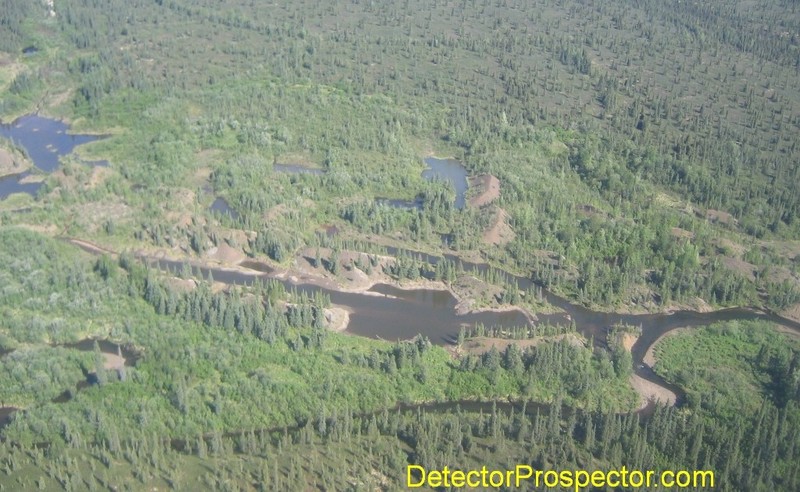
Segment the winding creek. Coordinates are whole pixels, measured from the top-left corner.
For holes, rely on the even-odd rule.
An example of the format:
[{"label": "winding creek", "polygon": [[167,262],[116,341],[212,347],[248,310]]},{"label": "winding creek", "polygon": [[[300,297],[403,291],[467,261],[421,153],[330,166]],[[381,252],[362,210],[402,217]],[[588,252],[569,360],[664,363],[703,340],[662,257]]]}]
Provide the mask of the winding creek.
[{"label": "winding creek", "polygon": [[[456,300],[449,291],[424,289],[406,290],[381,283],[362,293],[342,292],[311,284],[309,279],[299,277],[292,281],[280,280],[287,288],[310,294],[320,292],[329,295],[332,303],[346,307],[351,313],[347,332],[362,336],[393,341],[411,338],[419,334],[426,336],[434,343],[441,345],[454,344],[461,327],[481,323],[487,326],[509,327],[532,325],[531,320],[520,310],[497,312],[490,311],[460,315],[455,312]],[[800,323],[772,314],[745,308],[734,308],[705,313],[693,311],[678,311],[671,313],[641,314],[627,314],[599,312],[574,304],[542,288],[544,299],[565,312],[549,315],[538,315],[537,323],[562,324],[574,323],[578,333],[592,340],[596,347],[605,347],[607,330],[618,323],[641,327],[641,334],[631,349],[636,375],[676,394],[679,405],[683,399],[683,390],[659,377],[643,360],[647,351],[662,335],[681,327],[701,327],[717,322],[740,320],[763,320],[780,324],[800,333]],[[257,279],[276,278],[268,266],[251,261],[247,265],[253,273],[191,264],[194,274],[206,278],[212,275],[215,281],[235,285],[252,285]],[[166,271],[179,272],[184,266],[184,262],[162,259],[144,258],[152,265]],[[464,262],[446,254],[447,259],[460,262],[466,272],[486,270],[489,265]],[[523,289],[533,288],[537,285],[527,278],[509,275]],[[433,263],[443,258],[415,253],[418,258]],[[393,249],[390,254],[399,252]]]},{"label": "winding creek", "polygon": [[[320,292],[329,295],[332,303],[346,308],[351,313],[347,332],[357,335],[388,340],[402,340],[421,334],[428,337],[434,344],[445,345],[454,343],[462,326],[472,326],[478,323],[488,326],[513,327],[543,323],[556,324],[574,324],[578,332],[600,347],[605,346],[607,330],[616,323],[641,327],[641,335],[631,349],[635,374],[648,381],[676,393],[679,405],[683,397],[682,390],[659,377],[643,360],[648,349],[663,335],[679,327],[698,327],[721,321],[744,320],[766,320],[785,326],[800,334],[800,323],[772,314],[744,308],[736,308],[707,313],[681,311],[665,314],[623,314],[599,312],[574,304],[542,288],[544,299],[564,312],[550,315],[539,315],[532,321],[523,311],[514,309],[501,312],[489,311],[457,315],[455,311],[457,301],[449,291],[428,289],[406,290],[384,284],[375,285],[366,292],[344,292],[315,285],[313,277],[279,279],[287,288],[310,294]],[[26,116],[3,128],[2,135],[8,136],[24,147],[39,169],[51,173],[58,165],[58,157],[70,152],[77,145],[95,140],[102,137],[69,135],[65,124],[37,116]],[[276,272],[268,265],[252,260],[245,260],[238,270],[190,264],[194,273],[205,278],[212,274],[215,281],[231,284],[248,285],[259,279],[276,278]],[[431,168],[425,178],[442,177],[451,181],[456,189],[456,208],[464,207],[467,186],[465,169],[456,161],[429,158],[425,160]],[[461,264],[466,271],[485,271],[489,265],[465,262],[452,255],[437,256],[405,251],[424,261],[434,263],[447,259]],[[150,257],[140,257],[163,271],[180,272],[186,262]],[[539,288],[529,278],[507,275],[524,290]],[[94,254],[105,251],[88,243],[72,240],[72,244]],[[223,199],[212,207],[219,213],[232,215],[233,211]],[[0,425],[15,409],[1,408]],[[396,256],[401,250],[388,248],[388,254]],[[46,148],[41,142],[52,142]],[[286,168],[284,172],[300,172]],[[0,180],[0,191],[4,185],[4,180]]]}]

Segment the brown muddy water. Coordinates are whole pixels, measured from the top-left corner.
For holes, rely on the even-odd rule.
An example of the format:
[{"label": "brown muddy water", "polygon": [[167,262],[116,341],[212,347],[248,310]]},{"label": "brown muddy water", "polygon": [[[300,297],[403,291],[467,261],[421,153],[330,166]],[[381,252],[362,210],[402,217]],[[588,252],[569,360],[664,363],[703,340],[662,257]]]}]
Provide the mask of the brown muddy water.
[{"label": "brown muddy water", "polygon": [[[449,291],[427,289],[405,290],[389,285],[379,284],[364,293],[341,292],[313,285],[280,280],[287,288],[307,293],[322,292],[329,295],[332,303],[345,306],[352,312],[347,332],[357,335],[391,341],[410,339],[418,334],[428,337],[434,344],[445,345],[454,344],[462,327],[472,327],[479,323],[487,327],[505,327],[532,326],[531,320],[520,310],[501,312],[485,312],[460,315],[455,313],[456,300]],[[576,331],[592,341],[597,348],[605,348],[608,330],[615,325],[624,324],[641,327],[641,335],[632,348],[634,372],[644,379],[675,392],[680,404],[685,393],[678,387],[669,383],[655,373],[643,360],[646,351],[661,335],[680,327],[699,327],[722,321],[745,320],[763,320],[781,324],[800,334],[800,323],[776,315],[747,308],[735,308],[706,313],[691,311],[678,311],[673,313],[639,314],[608,313],[596,311],[574,304],[542,288],[543,297],[551,304],[561,309],[564,313],[538,316],[537,324],[564,325],[574,324]],[[207,278],[211,273],[215,281],[239,285],[249,285],[259,278],[270,278],[270,273],[251,275],[235,271],[193,266],[195,274]],[[149,262],[161,269],[179,272],[184,267],[182,262],[154,259]],[[466,271],[480,271],[488,269],[487,265],[464,262],[452,256],[445,258],[459,262]],[[530,280],[508,274],[510,280],[515,280],[521,289],[540,288]],[[418,253],[409,252],[421,260],[434,263],[443,258]],[[398,254],[398,250],[390,249],[389,254]]]}]

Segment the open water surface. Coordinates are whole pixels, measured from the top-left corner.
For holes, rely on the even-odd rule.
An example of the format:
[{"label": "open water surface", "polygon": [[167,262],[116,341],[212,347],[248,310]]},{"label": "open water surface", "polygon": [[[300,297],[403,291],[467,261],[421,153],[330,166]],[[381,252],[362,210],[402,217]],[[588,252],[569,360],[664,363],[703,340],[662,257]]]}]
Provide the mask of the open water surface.
[{"label": "open water surface", "polygon": [[[60,165],[59,157],[70,154],[79,145],[95,141],[106,137],[93,135],[75,135],[68,133],[69,127],[66,123],[34,114],[21,117],[9,124],[0,124],[0,136],[5,137],[24,149],[36,168],[45,173],[53,173]],[[0,200],[4,199],[13,193],[26,193],[34,196],[41,187],[41,183],[21,183],[20,181],[32,173],[28,172],[7,176],[0,178]],[[93,166],[108,166],[108,161],[96,161],[86,163]]]}]

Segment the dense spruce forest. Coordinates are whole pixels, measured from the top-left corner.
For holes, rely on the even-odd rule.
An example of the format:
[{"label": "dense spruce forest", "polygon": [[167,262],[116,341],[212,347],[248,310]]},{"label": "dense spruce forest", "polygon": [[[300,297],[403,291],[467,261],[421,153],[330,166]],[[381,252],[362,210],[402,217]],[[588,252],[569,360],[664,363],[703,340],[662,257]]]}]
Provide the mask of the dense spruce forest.
[{"label": "dense spruce forest", "polygon": [[[797,377],[800,342],[759,322],[721,324],[667,340],[659,349],[657,370],[686,388],[688,401],[682,409],[658,407],[651,416],[613,412],[632,407],[628,385],[632,362],[617,351],[592,350],[561,341],[519,349],[514,344],[456,361],[423,338],[393,344],[322,331],[317,320],[326,298],[295,297],[276,282],[258,283],[244,291],[212,292],[209,282],[198,277],[195,291],[181,290],[129,255],[88,257],[68,245],[22,229],[2,229],[3,337],[2,379],[0,401],[25,410],[3,428],[1,484],[11,489],[99,490],[117,485],[136,490],[151,487],[230,489],[397,489],[403,484],[405,462],[427,466],[523,463],[538,467],[613,467],[617,462],[643,468],[714,469],[720,483],[746,484],[748,490],[793,490],[798,484],[797,447],[800,437],[800,383]],[[65,343],[87,336],[108,336],[139,351],[137,364],[120,372],[105,369],[95,353],[68,349]],[[453,401],[452,405],[426,405],[395,408],[395,401]],[[520,403],[474,404],[470,400],[500,398]],[[88,372],[95,374],[94,385],[80,387]],[[57,397],[67,387],[70,398]]]},{"label": "dense spruce forest", "polygon": [[[796,248],[785,241],[798,238],[798,78],[799,62],[796,2],[769,1],[759,7],[710,1],[698,6],[675,2],[406,2],[402,3],[296,2],[259,8],[249,2],[228,2],[221,11],[215,2],[59,2],[58,14],[47,20],[33,2],[13,0],[3,14],[5,51],[15,54],[30,44],[39,51],[9,67],[1,111],[9,117],[39,107],[74,120],[76,129],[117,135],[85,151],[112,160],[115,171],[93,180],[78,168],[74,180],[52,177],[51,187],[61,189],[59,211],[123,198],[128,210],[104,206],[102,223],[68,220],[74,234],[96,235],[98,226],[113,225],[113,239],[124,244],[136,233],[158,246],[169,236],[174,244],[194,234],[212,235],[200,220],[191,227],[160,213],[165,206],[177,215],[207,203],[202,180],[209,174],[214,193],[225,196],[239,215],[234,227],[266,232],[290,252],[300,233],[307,244],[320,223],[347,221],[353,233],[391,235],[438,249],[438,233],[448,234],[457,251],[481,250],[495,262],[533,276],[553,289],[598,306],[693,304],[699,298],[712,305],[762,304],[781,310],[798,302]],[[493,173],[503,186],[495,206],[454,212],[444,203],[447,187],[420,179],[416,172],[425,149],[456,154],[472,174]],[[504,245],[485,244],[481,232],[496,219],[500,207],[515,237]],[[314,163],[326,174],[275,176],[271,162]],[[378,206],[373,197],[423,198],[418,214]],[[315,206],[289,208],[264,225],[263,216],[278,205],[304,200]]]},{"label": "dense spruce forest", "polygon": [[[615,468],[715,470],[717,490],[800,490],[800,70],[800,3],[795,0],[734,1],[580,0],[350,0],[275,2],[191,0],[3,0],[0,10],[0,117],[5,135],[24,131],[19,118],[31,113],[68,122],[70,133],[99,136],[64,156],[42,127],[36,151],[14,137],[0,139],[0,490],[402,490],[406,464],[460,467]],[[361,312],[332,302],[328,292],[363,293],[377,284],[449,294],[458,314],[515,313],[530,326],[467,326],[444,341],[425,335],[428,321],[407,313],[417,337],[363,338],[345,330]],[[563,311],[566,303],[604,313],[655,313],[747,308],[771,315],[744,319],[722,315],[709,326],[690,326],[667,333],[639,364],[631,354],[642,327],[606,326],[590,336]],[[469,185],[464,198],[450,181],[423,176],[431,156],[455,158]],[[642,410],[641,372],[652,366],[651,385],[674,388],[674,406],[651,402]],[[61,155],[57,170],[43,170],[35,160],[43,151]],[[212,270],[250,275],[248,282],[215,280]],[[158,261],[173,261],[183,267],[164,269]]]}]

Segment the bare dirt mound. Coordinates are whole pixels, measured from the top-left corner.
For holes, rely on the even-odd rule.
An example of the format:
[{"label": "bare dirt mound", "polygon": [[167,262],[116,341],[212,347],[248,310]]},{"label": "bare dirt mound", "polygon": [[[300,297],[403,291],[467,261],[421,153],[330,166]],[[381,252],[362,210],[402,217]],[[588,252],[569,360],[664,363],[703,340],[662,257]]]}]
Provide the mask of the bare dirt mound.
[{"label": "bare dirt mound", "polygon": [[238,250],[233,248],[223,241],[220,245],[209,250],[208,255],[209,258],[226,264],[237,264],[245,259],[244,253]]},{"label": "bare dirt mound", "polygon": [[635,391],[641,396],[643,400],[642,407],[646,406],[647,402],[651,400],[672,406],[676,404],[677,399],[677,395],[668,389],[652,382],[646,380],[635,374],[630,377],[630,382]]},{"label": "bare dirt mound", "polygon": [[494,176],[489,174],[482,175],[470,178],[470,187],[479,190],[479,193],[475,196],[469,199],[469,205],[476,208],[481,207],[490,203],[499,197],[500,193],[500,180]]},{"label": "bare dirt mound", "polygon": [[738,258],[733,258],[726,256],[722,256],[722,262],[725,267],[746,277],[751,281],[755,281],[755,274],[756,266]]},{"label": "bare dirt mound", "polygon": [[181,292],[188,292],[193,290],[197,287],[197,282],[193,279],[183,279],[176,277],[168,277],[165,282],[172,288]]},{"label": "bare dirt mound", "polygon": [[[653,382],[647,380],[633,373],[629,380],[632,387],[640,396],[641,400],[641,404],[640,408],[645,408],[650,400],[671,406],[675,405],[677,401],[677,395],[669,389]],[[679,328],[660,337],[649,349],[643,361],[652,368],[655,364],[654,346],[660,341],[667,336],[679,332],[686,331],[686,328]],[[638,335],[630,333],[624,333],[621,338],[621,342],[624,348],[630,352],[633,346],[638,339]]]},{"label": "bare dirt mound", "polygon": [[626,351],[631,352],[633,346],[638,338],[638,336],[631,333],[624,333],[622,336],[622,344]]},{"label": "bare dirt mound", "polygon": [[705,218],[713,223],[721,223],[726,225],[735,224],[738,222],[730,213],[723,211],[713,209],[709,209],[706,211]]},{"label": "bare dirt mound", "polygon": [[119,370],[123,369],[126,361],[126,359],[121,356],[114,354],[106,353],[102,353],[103,361],[103,365],[104,369],[109,370]]},{"label": "bare dirt mound", "polygon": [[349,324],[350,316],[350,312],[346,307],[333,306],[332,307],[324,309],[324,313],[327,326],[330,330],[337,332],[342,332],[346,330]]},{"label": "bare dirt mound", "polygon": [[93,189],[104,182],[107,178],[113,174],[112,170],[108,168],[104,167],[96,166],[92,170],[87,183],[86,184],[86,189]]},{"label": "bare dirt mound", "polygon": [[18,174],[30,168],[31,166],[29,162],[6,149],[0,147],[0,176],[3,176],[13,174]]},{"label": "bare dirt mound", "polygon": [[672,227],[671,232],[672,236],[679,239],[692,239],[696,236],[693,232],[677,227]]},{"label": "bare dirt mound", "polygon": [[483,239],[485,243],[493,245],[504,245],[515,239],[515,234],[508,222],[508,215],[502,208],[496,207],[495,216],[490,225],[485,231],[483,235]]},{"label": "bare dirt mound", "polygon": [[588,218],[597,217],[597,218],[606,219],[608,218],[608,214],[590,204],[585,204],[577,206],[577,212],[581,215]]}]

